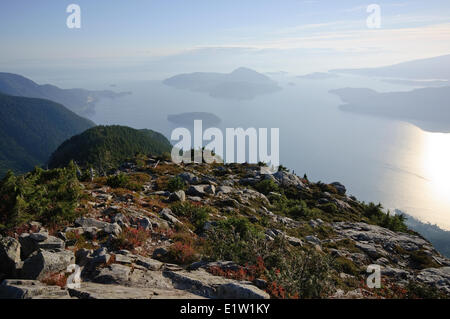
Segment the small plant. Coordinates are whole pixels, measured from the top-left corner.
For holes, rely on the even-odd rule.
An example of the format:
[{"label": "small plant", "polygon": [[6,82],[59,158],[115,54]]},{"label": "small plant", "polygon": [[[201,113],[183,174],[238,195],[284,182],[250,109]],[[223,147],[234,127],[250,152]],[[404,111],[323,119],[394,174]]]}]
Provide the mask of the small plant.
[{"label": "small plant", "polygon": [[199,260],[198,255],[192,245],[187,243],[183,243],[179,241],[173,244],[169,249],[168,257],[167,257],[170,261],[175,263],[184,265],[193,263],[194,262]]},{"label": "small plant", "polygon": [[277,184],[271,179],[267,179],[259,182],[255,185],[255,189],[264,194],[267,195],[272,192],[278,192],[279,190],[279,188]]},{"label": "small plant", "polygon": [[16,176],[11,172],[7,173],[5,177],[0,182],[0,225],[9,229],[20,226],[31,221],[38,221],[42,223],[46,226],[53,225],[67,224],[74,221],[80,214],[76,209],[78,201],[81,197],[81,188],[77,176],[75,165],[71,162],[67,167],[50,170],[44,170],[37,167],[33,171],[21,176]]},{"label": "small plant", "polygon": [[127,175],[122,173],[118,173],[120,174],[113,175],[109,177],[108,178],[106,184],[107,182],[107,185],[113,188],[127,188],[128,182],[129,184],[129,179]]},{"label": "small plant", "polygon": [[417,250],[419,251],[414,251],[410,252],[410,257],[416,268],[421,269],[427,268],[438,267],[437,263],[434,261],[432,257],[428,255],[422,250]]},{"label": "small plant", "polygon": [[338,209],[336,205],[333,203],[327,203],[319,205],[319,208],[326,213],[331,214],[336,214],[338,213]]},{"label": "small plant", "polygon": [[130,190],[135,191],[139,191],[143,189],[143,184],[151,179],[149,175],[144,173],[135,173],[127,175],[128,174],[120,173],[115,175],[109,176],[106,181],[107,185],[115,189],[119,189],[121,188]]},{"label": "small plant", "polygon": [[400,232],[398,231],[406,232],[408,229],[405,223],[405,219],[404,215],[399,214],[399,215],[395,214],[391,216],[390,212],[385,213],[381,204],[376,204],[372,203],[367,204],[369,205],[363,204],[363,212],[364,216],[368,218],[370,222],[383,227],[387,228],[393,231]]},{"label": "small plant", "polygon": [[78,250],[81,249],[93,249],[95,248],[93,244],[87,240],[85,236],[74,231],[66,233],[67,241],[72,242],[73,242],[73,246]]},{"label": "small plant", "polygon": [[120,250],[124,249],[132,251],[136,248],[142,246],[151,236],[151,232],[142,228],[125,228],[122,233],[111,241],[111,246],[116,250]]},{"label": "small plant", "polygon": [[52,273],[45,276],[45,277],[41,279],[41,282],[47,285],[56,286],[58,286],[62,288],[65,288],[67,284],[67,280],[68,276],[66,274],[62,273]]},{"label": "small plant", "polygon": [[185,202],[183,203],[176,203],[171,206],[172,211],[175,215],[187,218],[194,227],[195,231],[198,233],[203,231],[203,228],[209,217],[209,214],[213,212],[212,208],[208,206],[201,206],[193,204],[189,202]]},{"label": "small plant", "polygon": [[333,261],[334,267],[335,269],[341,272],[343,272],[347,274],[354,275],[354,276],[359,274],[359,270],[354,263],[350,260],[344,257],[338,257]]},{"label": "small plant", "polygon": [[185,185],[183,179],[178,176],[177,176],[170,179],[169,180],[167,184],[167,188],[170,192],[174,192],[179,190],[183,190],[185,187]]}]

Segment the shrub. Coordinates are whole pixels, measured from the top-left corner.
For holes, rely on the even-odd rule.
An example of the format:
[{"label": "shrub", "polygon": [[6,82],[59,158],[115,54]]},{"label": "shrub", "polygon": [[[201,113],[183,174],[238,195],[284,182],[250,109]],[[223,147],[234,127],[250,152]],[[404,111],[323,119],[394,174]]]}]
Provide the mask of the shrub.
[{"label": "shrub", "polygon": [[289,199],[284,196],[277,196],[277,197],[269,195],[270,200],[273,205],[273,211],[277,213],[277,214],[289,216],[293,218],[300,219],[308,220],[320,217],[321,211],[316,208],[309,208],[305,200],[297,199]]},{"label": "shrub", "polygon": [[112,239],[110,244],[113,249],[118,250],[126,249],[131,251],[138,247],[142,246],[151,235],[150,231],[148,231],[142,228],[125,228],[117,237]]},{"label": "shrub", "polygon": [[310,219],[312,219],[316,217],[316,213],[312,209],[308,208],[308,207],[305,201],[301,200],[297,203],[299,204],[289,208],[286,210],[286,214],[295,218]]},{"label": "shrub", "polygon": [[185,186],[183,179],[182,179],[178,176],[177,176],[170,179],[169,180],[167,184],[167,188],[170,192],[174,192],[179,190],[183,190]]},{"label": "shrub", "polygon": [[338,193],[336,188],[332,185],[323,183],[324,182],[319,181],[318,183],[317,181],[317,185],[322,192],[327,192],[331,194],[336,194]]},{"label": "shrub", "polygon": [[372,203],[367,204],[369,205],[363,204],[363,215],[369,219],[369,221],[375,224],[389,229],[397,232],[401,231],[406,232],[408,229],[405,223],[405,219],[404,215],[398,215],[396,214],[391,216],[389,211],[388,213],[383,212],[383,208],[381,204],[376,204]]},{"label": "shrub", "polygon": [[[211,260],[232,260],[241,265],[245,265],[245,272],[240,271],[233,273],[228,271],[225,276],[239,276],[243,279],[249,280],[258,277],[265,279],[269,284],[267,290],[274,298],[318,298],[326,295],[331,284],[328,275],[331,265],[331,260],[327,257],[315,252],[304,252],[289,245],[284,238],[278,237],[273,241],[267,241],[261,233],[249,223],[238,219],[232,220],[219,223],[218,227],[207,232],[207,237],[205,245],[205,253]],[[263,264],[264,271],[260,271]]]},{"label": "shrub", "polygon": [[76,209],[78,201],[82,194],[80,184],[77,178],[75,165],[71,162],[68,167],[64,168],[49,170],[44,170],[40,168],[36,168],[31,172],[21,176],[16,176],[10,171],[0,183],[0,224],[4,227],[11,228],[16,227],[33,220],[38,221],[48,226],[63,223],[69,223],[74,221],[79,215]]},{"label": "shrub", "polygon": [[338,210],[337,206],[333,203],[326,203],[319,206],[319,208],[325,212],[329,214],[335,214],[339,211]]},{"label": "shrub", "polygon": [[184,265],[193,263],[194,262],[199,260],[198,255],[192,245],[185,243],[180,242],[176,242],[171,246],[169,248],[167,259],[175,263]]},{"label": "shrub", "polygon": [[418,299],[416,298],[425,299],[448,299],[449,296],[445,295],[442,291],[433,287],[419,284],[413,281],[409,281],[408,285],[406,286],[407,296],[408,299]]},{"label": "shrub", "polygon": [[423,250],[418,250],[420,251],[413,251],[409,253],[412,261],[418,269],[430,268],[434,267],[438,267],[437,263],[434,261],[432,257],[426,254]]},{"label": "shrub", "polygon": [[135,191],[139,191],[143,189],[143,184],[151,179],[150,175],[143,173],[135,173],[127,175],[128,174],[120,173],[118,174],[109,176],[106,181],[107,185],[115,189],[121,188],[130,190]]},{"label": "shrub", "polygon": [[41,279],[41,282],[47,285],[58,286],[62,288],[65,288],[67,284],[67,280],[68,276],[65,275],[67,274],[61,273],[52,273],[45,276],[45,277]]},{"label": "shrub", "polygon": [[227,220],[218,222],[218,225],[214,229],[207,231],[206,236],[205,254],[209,255],[213,260],[232,260],[243,265],[248,262],[252,263],[256,262],[257,254],[251,251],[255,248],[262,244],[263,244],[263,236],[247,219],[234,217]]},{"label": "shrub", "polygon": [[275,192],[279,191],[279,187],[278,186],[273,180],[269,179],[258,182],[255,186],[255,189],[264,194],[267,195],[271,192]]},{"label": "shrub", "polygon": [[107,185],[113,188],[127,188],[127,187],[129,180],[128,176],[126,174],[120,173],[119,174],[113,175],[108,177],[107,181]]},{"label": "shrub", "polygon": [[178,202],[171,206],[172,211],[175,215],[187,218],[194,228],[197,233],[202,232],[204,225],[208,221],[209,214],[213,212],[212,208],[209,206],[203,206],[195,205],[189,202],[184,202],[182,203]]},{"label": "shrub", "polygon": [[344,257],[338,257],[334,260],[333,265],[334,263],[334,268],[340,272],[343,272],[347,274],[353,275],[357,275],[359,274],[359,270],[354,263],[350,260]]},{"label": "shrub", "polygon": [[73,231],[71,232],[67,232],[66,235],[68,241],[73,242],[73,245],[77,250],[82,249],[93,249],[95,248],[93,244],[87,240],[87,238],[82,234],[78,234],[77,232]]}]

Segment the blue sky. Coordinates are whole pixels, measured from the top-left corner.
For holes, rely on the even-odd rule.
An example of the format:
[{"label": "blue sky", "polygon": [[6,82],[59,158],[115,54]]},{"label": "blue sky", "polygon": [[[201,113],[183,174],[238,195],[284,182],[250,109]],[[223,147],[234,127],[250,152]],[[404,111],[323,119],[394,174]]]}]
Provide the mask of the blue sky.
[{"label": "blue sky", "polygon": [[[321,71],[331,68],[383,65],[413,59],[450,53],[450,0],[427,0],[370,1],[350,0],[343,1],[261,0],[151,0],[71,0],[42,0],[34,1],[17,0],[0,2],[0,39],[2,46],[0,53],[0,68],[11,71],[15,68],[23,70],[47,66],[66,66],[89,67],[93,64],[116,68],[136,68],[143,65],[151,69],[157,62],[161,72],[165,64],[178,67],[182,71],[214,69],[223,70],[242,65],[271,71],[282,70],[303,73],[311,71],[313,65]],[[81,6],[82,29],[72,31],[66,27],[66,7],[73,2]],[[366,27],[367,6],[372,3],[380,4],[382,29],[373,30]]]}]

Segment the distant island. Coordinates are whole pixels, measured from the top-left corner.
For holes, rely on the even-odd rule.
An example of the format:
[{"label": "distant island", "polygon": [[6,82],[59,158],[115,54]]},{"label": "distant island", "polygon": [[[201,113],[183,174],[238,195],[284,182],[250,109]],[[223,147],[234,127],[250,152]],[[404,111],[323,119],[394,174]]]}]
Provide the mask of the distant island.
[{"label": "distant island", "polygon": [[187,112],[189,113],[174,114],[167,117],[168,121],[178,125],[187,125],[192,126],[195,120],[202,120],[203,127],[204,126],[212,127],[220,124],[221,120],[219,117],[211,113],[205,112]]},{"label": "distant island", "polygon": [[222,73],[206,73],[198,72],[194,73],[177,75],[163,81],[164,84],[178,89],[183,89],[197,92],[208,93],[212,98],[238,100],[250,100],[258,96],[276,92],[282,89],[277,83],[266,76],[253,70],[246,68],[239,68],[228,74]]},{"label": "distant island", "polygon": [[303,75],[298,76],[296,77],[300,79],[317,80],[321,80],[328,79],[337,78],[340,76],[338,75],[333,73],[317,72],[313,72],[315,73],[311,73]]},{"label": "distant island", "polygon": [[450,86],[450,82],[447,80],[416,80],[396,79],[384,79],[383,82],[394,84],[417,87],[433,87]]},{"label": "distant island", "polygon": [[51,84],[40,85],[27,78],[20,75],[9,73],[0,73],[0,93],[16,96],[45,99],[59,103],[81,116],[91,116],[95,114],[95,106],[98,101],[103,98],[107,98],[112,99],[131,94],[131,92],[123,92],[117,93],[109,90],[93,91],[78,88],[72,89],[62,89]]},{"label": "distant island", "polygon": [[341,110],[346,111],[386,117],[405,121],[417,126],[426,131],[448,133],[450,132],[450,109],[447,104],[450,99],[450,87],[439,87],[437,88],[423,88],[405,92],[397,92],[379,93],[373,90],[366,88],[346,88],[331,90],[330,93],[338,95],[345,104],[340,106]]},{"label": "distant island", "polygon": [[446,79],[450,79],[450,68],[448,67],[450,64],[450,54],[441,56],[424,59],[410,61],[388,66],[371,68],[351,69],[340,69],[330,70],[331,73],[341,73],[375,77],[399,78],[421,80],[426,79],[431,80]]}]

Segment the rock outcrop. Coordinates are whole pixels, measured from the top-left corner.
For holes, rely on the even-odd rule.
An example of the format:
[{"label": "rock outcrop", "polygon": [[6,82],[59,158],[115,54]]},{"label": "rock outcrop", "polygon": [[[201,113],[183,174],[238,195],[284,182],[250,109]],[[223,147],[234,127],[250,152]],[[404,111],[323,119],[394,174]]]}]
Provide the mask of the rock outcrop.
[{"label": "rock outcrop", "polygon": [[[282,294],[276,275],[289,285],[299,279],[276,269],[268,269],[264,263],[288,258],[293,263],[300,261],[291,255],[302,256],[304,264],[281,264],[293,273],[300,267],[311,267],[308,280],[313,280],[316,272],[326,268],[328,273],[317,282],[333,279],[333,283],[327,286],[328,298],[364,298],[377,296],[375,292],[361,286],[367,275],[366,268],[371,265],[380,265],[383,284],[405,287],[413,283],[442,294],[450,295],[450,261],[442,256],[426,239],[406,228],[399,232],[383,227],[364,215],[364,205],[348,196],[345,186],[337,182],[331,184],[313,183],[288,171],[280,171],[272,174],[255,165],[246,164],[218,165],[196,164],[182,166],[149,158],[150,166],[139,171],[136,165],[123,165],[122,174],[148,174],[141,188],[115,189],[100,181],[83,183],[84,200],[78,203],[80,217],[56,229],[43,227],[40,223],[32,222],[21,228],[12,229],[0,239],[0,279],[5,278],[0,286],[0,298],[28,299],[38,298],[125,299],[186,298],[266,299],[272,297],[290,297]],[[214,249],[227,251],[235,254],[233,259],[204,248],[196,250],[196,245],[212,244],[224,242],[224,246],[216,245]],[[165,190],[166,181],[178,176],[183,182],[179,190]],[[67,279],[71,272],[71,279],[80,278],[76,285],[68,285]],[[319,258],[309,265],[307,257],[314,255]],[[277,253],[264,250],[273,246]],[[250,239],[246,242],[240,237],[248,235]],[[229,237],[223,237],[226,230]],[[231,251],[238,248],[244,251]]]}]

